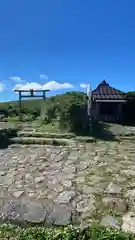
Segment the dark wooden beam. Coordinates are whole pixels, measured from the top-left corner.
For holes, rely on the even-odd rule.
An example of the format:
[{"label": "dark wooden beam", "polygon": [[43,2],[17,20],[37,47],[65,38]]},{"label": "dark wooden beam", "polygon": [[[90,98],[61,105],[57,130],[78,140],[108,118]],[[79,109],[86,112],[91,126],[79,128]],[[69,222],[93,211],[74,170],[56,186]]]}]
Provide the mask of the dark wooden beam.
[{"label": "dark wooden beam", "polygon": [[[32,90],[23,90],[15,89],[14,92],[23,92],[21,93],[26,92],[30,92]],[[47,89],[45,90],[33,90],[34,93],[39,92],[49,92],[51,90]]]},{"label": "dark wooden beam", "polygon": [[21,98],[43,98],[44,100],[44,95],[31,95],[33,96],[29,95],[21,95]]}]

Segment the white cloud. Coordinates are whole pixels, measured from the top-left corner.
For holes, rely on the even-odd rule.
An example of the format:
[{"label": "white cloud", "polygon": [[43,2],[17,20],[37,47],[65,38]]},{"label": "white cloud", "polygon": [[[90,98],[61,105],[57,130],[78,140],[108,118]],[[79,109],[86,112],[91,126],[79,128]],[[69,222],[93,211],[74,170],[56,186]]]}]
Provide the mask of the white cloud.
[{"label": "white cloud", "polygon": [[44,80],[48,80],[48,76],[44,74],[40,74],[40,79]]},{"label": "white cloud", "polygon": [[5,90],[5,86],[1,81],[0,83],[0,92],[3,92]]},{"label": "white cloud", "polygon": [[35,82],[28,83],[24,84],[16,84],[13,90],[31,90],[29,89],[38,90],[47,90],[45,89],[52,90],[67,89],[73,88],[73,85],[69,83],[59,83],[55,81],[51,81],[46,83],[42,85],[41,85]]},{"label": "white cloud", "polygon": [[25,81],[23,80],[18,76],[13,76],[9,77],[10,80],[20,83]]},{"label": "white cloud", "polygon": [[49,82],[45,83],[47,84],[42,85],[42,89],[57,90],[62,89],[66,89],[73,88],[73,85],[69,83],[59,83],[55,81],[51,81]]},{"label": "white cloud", "polygon": [[14,89],[18,89],[22,87],[24,85],[22,84],[16,84],[14,88]]},{"label": "white cloud", "polygon": [[16,84],[13,90],[31,90],[29,89],[37,90],[41,90],[42,87],[43,86],[35,82],[30,82],[32,83],[20,84]]},{"label": "white cloud", "polygon": [[83,88],[87,88],[88,86],[88,84],[85,84],[84,83],[80,84],[80,87]]}]

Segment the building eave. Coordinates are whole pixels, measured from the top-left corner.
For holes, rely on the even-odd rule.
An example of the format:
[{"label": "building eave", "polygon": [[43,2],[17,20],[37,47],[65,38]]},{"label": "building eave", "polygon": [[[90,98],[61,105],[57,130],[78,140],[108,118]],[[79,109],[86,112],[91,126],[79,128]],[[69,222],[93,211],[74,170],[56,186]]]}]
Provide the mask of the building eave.
[{"label": "building eave", "polygon": [[126,100],[115,100],[111,99],[113,100],[105,99],[101,99],[103,100],[95,100],[95,102],[100,102],[98,103],[103,102],[109,102],[122,103],[126,103]]}]

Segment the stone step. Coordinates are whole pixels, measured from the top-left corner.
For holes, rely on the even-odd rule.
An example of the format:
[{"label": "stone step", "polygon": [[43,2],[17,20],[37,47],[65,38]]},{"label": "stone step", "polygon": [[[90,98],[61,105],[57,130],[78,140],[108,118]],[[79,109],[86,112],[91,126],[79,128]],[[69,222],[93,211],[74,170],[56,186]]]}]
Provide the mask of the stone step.
[{"label": "stone step", "polygon": [[23,131],[19,131],[18,134],[19,137],[27,137],[42,138],[55,138],[59,139],[63,138],[68,139],[73,139],[77,141],[84,142],[95,142],[95,138],[94,138],[90,136],[77,136],[73,133],[55,133],[41,132],[37,132],[33,131],[29,132]]},{"label": "stone step", "polygon": [[28,132],[33,132],[33,128],[28,127],[26,128],[27,127],[23,128],[23,131],[27,133],[27,132],[30,133]]},{"label": "stone step", "polygon": [[47,138],[45,138],[41,137],[43,138],[27,137],[14,137],[16,138],[11,138],[10,140],[11,144],[38,144],[45,145],[43,144],[59,145],[75,145],[75,141],[67,139]]},{"label": "stone step", "polygon": [[19,137],[29,137],[44,138],[75,138],[75,134],[71,133],[57,133],[41,132],[31,131],[33,130],[29,131],[19,131],[18,134]]},{"label": "stone step", "polygon": [[126,135],[124,136],[120,136],[116,137],[116,140],[125,141],[125,140],[129,140],[130,141],[135,140],[135,136],[133,135],[130,136]]}]

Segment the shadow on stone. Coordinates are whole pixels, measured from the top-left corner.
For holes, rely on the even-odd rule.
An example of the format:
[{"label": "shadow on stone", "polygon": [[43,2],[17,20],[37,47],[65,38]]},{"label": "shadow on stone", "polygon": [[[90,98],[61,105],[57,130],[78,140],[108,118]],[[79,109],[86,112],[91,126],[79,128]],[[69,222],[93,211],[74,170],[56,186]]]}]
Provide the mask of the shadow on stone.
[{"label": "shadow on stone", "polygon": [[114,134],[109,130],[109,126],[108,124],[103,122],[93,121],[92,124],[91,133],[90,133],[94,138],[99,139],[106,141],[109,141],[116,140],[116,138]]},{"label": "shadow on stone", "polygon": [[86,136],[93,137],[93,138],[105,141],[111,141],[116,140],[116,136],[111,132],[109,128],[109,124],[108,124],[104,122],[100,122],[93,119],[92,118],[91,127],[87,127],[82,131],[74,131],[75,134],[79,136]]}]

